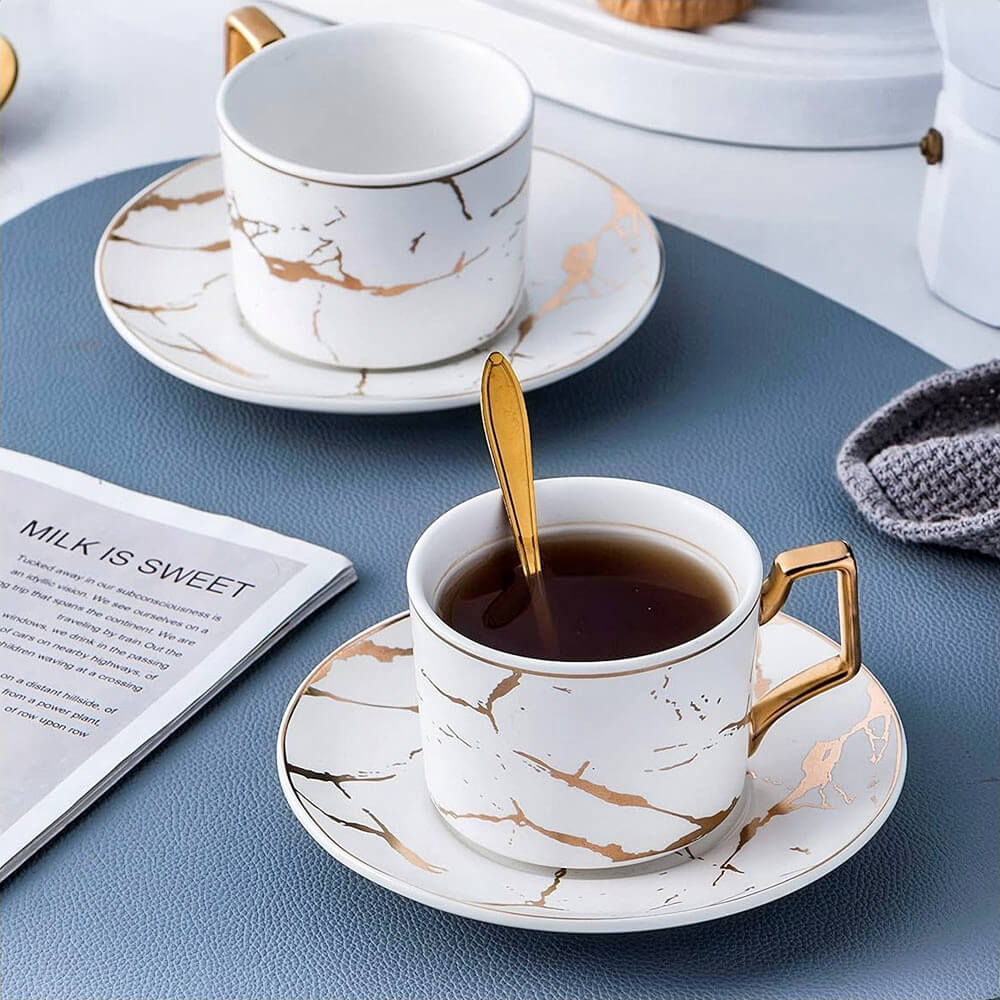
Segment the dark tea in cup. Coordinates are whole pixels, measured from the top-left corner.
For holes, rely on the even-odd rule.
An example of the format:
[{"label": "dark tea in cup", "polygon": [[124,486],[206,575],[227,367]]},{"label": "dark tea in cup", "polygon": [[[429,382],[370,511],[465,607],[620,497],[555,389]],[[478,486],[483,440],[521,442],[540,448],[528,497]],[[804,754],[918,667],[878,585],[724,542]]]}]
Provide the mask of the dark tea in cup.
[{"label": "dark tea in cup", "polygon": [[542,572],[529,584],[522,573],[513,542],[500,542],[480,551],[461,564],[441,588],[437,611],[443,620],[467,638],[506,653],[549,660],[574,661],[616,660],[644,655],[676,647],[707,632],[730,615],[735,603],[734,585],[712,558],[651,531],[579,528],[541,534]]}]

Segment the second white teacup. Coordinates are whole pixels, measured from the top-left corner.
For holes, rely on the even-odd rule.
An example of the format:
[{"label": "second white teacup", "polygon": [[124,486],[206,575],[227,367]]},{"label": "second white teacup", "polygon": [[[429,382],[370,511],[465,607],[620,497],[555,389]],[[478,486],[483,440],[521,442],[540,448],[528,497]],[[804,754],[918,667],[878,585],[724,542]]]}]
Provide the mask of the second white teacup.
[{"label": "second white teacup", "polygon": [[366,369],[410,367],[461,354],[496,335],[515,312],[524,286],[523,252],[530,166],[533,94],[519,67],[493,49],[458,35],[406,25],[358,22],[288,39],[260,12],[249,7],[227,21],[229,62],[257,48],[262,50],[238,63],[222,82],[216,105],[230,223],[234,288],[241,313],[256,333],[284,351],[319,362]]}]

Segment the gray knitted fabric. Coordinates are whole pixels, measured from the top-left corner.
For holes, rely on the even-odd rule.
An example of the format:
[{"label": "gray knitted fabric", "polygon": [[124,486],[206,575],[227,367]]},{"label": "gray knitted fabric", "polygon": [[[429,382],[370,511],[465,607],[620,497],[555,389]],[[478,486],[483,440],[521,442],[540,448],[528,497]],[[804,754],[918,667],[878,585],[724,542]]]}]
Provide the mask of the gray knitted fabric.
[{"label": "gray knitted fabric", "polygon": [[847,438],[837,458],[837,473],[845,489],[867,519],[883,531],[903,540],[957,546],[1000,558],[1000,359],[963,370],[948,371],[916,384],[876,412]]}]

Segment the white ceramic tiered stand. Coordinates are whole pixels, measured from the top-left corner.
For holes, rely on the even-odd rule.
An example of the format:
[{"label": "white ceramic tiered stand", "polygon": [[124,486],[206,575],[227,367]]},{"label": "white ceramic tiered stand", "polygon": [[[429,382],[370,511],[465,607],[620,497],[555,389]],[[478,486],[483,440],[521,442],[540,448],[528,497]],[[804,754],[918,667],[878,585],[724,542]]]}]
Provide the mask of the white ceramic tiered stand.
[{"label": "white ceramic tiered stand", "polygon": [[931,0],[931,14],[944,56],[943,89],[939,97],[933,125],[938,134],[925,148],[929,163],[921,211],[918,245],[925,274],[931,291],[956,308],[992,326],[1000,326],[1000,3],[995,0]]},{"label": "white ceramic tiered stand", "polygon": [[940,59],[924,0],[761,0],[741,19],[697,32],[670,31],[637,25],[605,13],[595,0],[420,0],[288,0],[291,5],[332,21],[402,20],[455,30],[493,44],[519,62],[540,94],[621,122],[659,131],[736,143],[807,148],[855,148],[914,143],[926,129],[940,80]]}]

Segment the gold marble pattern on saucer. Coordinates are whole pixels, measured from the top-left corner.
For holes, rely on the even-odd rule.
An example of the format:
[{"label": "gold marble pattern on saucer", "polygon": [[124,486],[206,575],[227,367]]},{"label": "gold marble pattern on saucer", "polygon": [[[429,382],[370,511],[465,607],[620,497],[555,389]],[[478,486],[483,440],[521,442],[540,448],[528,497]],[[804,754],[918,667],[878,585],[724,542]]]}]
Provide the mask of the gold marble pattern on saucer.
[{"label": "gold marble pattern on saucer", "polygon": [[[475,350],[448,361],[415,368],[372,372],[297,359],[262,341],[244,322],[235,303],[230,275],[229,240],[234,231],[252,236],[256,230],[227,203],[218,157],[197,160],[164,176],[132,199],[109,224],[96,253],[95,278],[101,303],[116,330],[141,355],[175,376],[213,392],[261,404],[335,412],[397,412],[447,408],[477,402],[482,363],[490,350],[500,350],[512,359],[525,389],[540,387],[587,367],[622,344],[651,310],[662,283],[665,254],[653,222],[627,193],[602,175],[557,153],[534,149],[527,212],[511,209],[509,243],[526,226],[526,293],[504,327]],[[328,277],[302,265],[294,276],[305,284],[315,284],[318,301]],[[470,260],[463,260],[446,279],[457,282]],[[410,249],[419,255],[422,234],[414,234]]]},{"label": "gold marble pattern on saucer", "polygon": [[[905,768],[905,742],[898,715],[884,689],[866,667],[852,680],[816,698],[778,721],[750,762],[744,793],[708,839],[624,870],[579,871],[514,864],[479,852],[448,830],[428,798],[423,779],[419,719],[408,615],[403,614],[369,629],[327,657],[303,682],[287,709],[278,734],[278,772],[286,797],[297,818],[325,851],[369,879],[428,905],[485,921],[552,931],[617,932],[683,925],[735,913],[777,899],[827,874],[857,852],[885,822],[899,795]],[[830,651],[833,640],[781,613],[761,633],[753,676],[756,697]],[[574,786],[580,795],[611,794],[577,775],[546,769],[551,780]],[[532,824],[532,818],[513,806],[508,814],[482,817],[491,823]],[[552,678],[568,698],[588,678]],[[456,727],[430,738],[466,740],[476,738]],[[505,692],[485,692],[479,703],[487,713]],[[664,732],[664,750],[682,753]],[[288,849],[311,850],[304,843]]]}]

